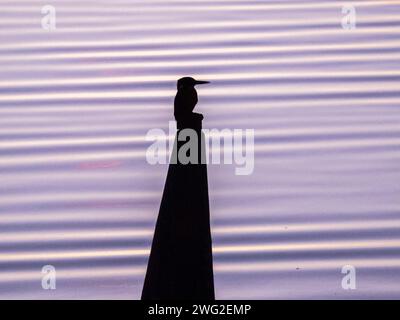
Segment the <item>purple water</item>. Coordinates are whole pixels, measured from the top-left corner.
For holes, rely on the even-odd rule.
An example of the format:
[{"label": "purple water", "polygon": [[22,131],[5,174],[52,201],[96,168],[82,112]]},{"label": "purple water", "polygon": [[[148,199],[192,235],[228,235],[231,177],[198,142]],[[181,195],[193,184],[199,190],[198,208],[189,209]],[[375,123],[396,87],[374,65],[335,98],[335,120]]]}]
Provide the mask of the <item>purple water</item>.
[{"label": "purple water", "polygon": [[[0,3],[0,222],[0,298],[80,299],[85,298],[136,299],[140,297],[149,250],[167,170],[167,165],[151,165],[146,162],[145,152],[150,143],[144,139],[148,130],[154,128],[169,129],[177,78],[187,75],[213,82],[198,89],[200,100],[196,110],[205,114],[204,128],[255,129],[255,166],[253,175],[235,176],[234,165],[208,165],[209,185],[215,267],[216,295],[218,299],[255,298],[400,298],[400,1],[356,1],[357,27],[352,31],[341,27],[343,1],[237,1],[229,0],[207,1],[138,1],[60,0],[55,2],[57,30],[47,31],[41,27],[43,1],[4,1]],[[44,290],[41,285],[43,265],[54,265],[57,273],[57,290]],[[353,265],[357,271],[357,289],[342,290],[343,265]]]}]

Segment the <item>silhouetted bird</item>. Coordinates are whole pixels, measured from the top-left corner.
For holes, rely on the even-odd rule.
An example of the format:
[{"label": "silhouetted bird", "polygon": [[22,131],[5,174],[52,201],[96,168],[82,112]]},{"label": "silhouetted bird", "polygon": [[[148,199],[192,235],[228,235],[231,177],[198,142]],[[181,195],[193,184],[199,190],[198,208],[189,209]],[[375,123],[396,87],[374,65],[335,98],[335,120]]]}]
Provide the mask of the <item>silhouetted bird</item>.
[{"label": "silhouetted bird", "polygon": [[196,80],[191,77],[183,77],[177,81],[177,89],[178,91],[175,98],[174,105],[174,115],[176,120],[179,121],[191,116],[194,114],[202,117],[201,115],[193,112],[193,110],[198,102],[198,98],[197,93],[194,86],[200,84],[206,84],[210,82],[206,81],[202,81]]}]

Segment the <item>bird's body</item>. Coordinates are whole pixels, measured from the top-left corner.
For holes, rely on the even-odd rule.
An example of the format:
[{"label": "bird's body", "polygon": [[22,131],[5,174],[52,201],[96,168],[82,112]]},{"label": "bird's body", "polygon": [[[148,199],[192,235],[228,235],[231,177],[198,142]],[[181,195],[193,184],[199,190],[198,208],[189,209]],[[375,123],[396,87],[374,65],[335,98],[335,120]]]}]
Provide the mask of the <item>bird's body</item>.
[{"label": "bird's body", "polygon": [[185,87],[177,91],[177,93],[174,102],[174,115],[176,119],[182,118],[186,117],[192,113],[198,101],[198,98],[197,93],[194,87]]},{"label": "bird's body", "polygon": [[207,81],[199,81],[194,79],[190,77],[185,77],[178,80],[177,85],[177,92],[174,103],[174,115],[176,120],[178,121],[190,118],[194,115],[199,115],[199,114],[192,113],[198,101],[197,91],[195,89],[194,85],[208,83]]}]

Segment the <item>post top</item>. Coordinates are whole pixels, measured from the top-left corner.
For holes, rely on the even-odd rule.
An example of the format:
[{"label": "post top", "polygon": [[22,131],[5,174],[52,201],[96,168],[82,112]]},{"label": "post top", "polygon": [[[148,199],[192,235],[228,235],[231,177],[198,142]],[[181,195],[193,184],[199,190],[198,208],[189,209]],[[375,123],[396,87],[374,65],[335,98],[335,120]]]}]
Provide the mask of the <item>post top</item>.
[{"label": "post top", "polygon": [[188,128],[196,130],[200,130],[202,129],[202,125],[203,115],[199,113],[192,113],[183,116],[179,116],[175,117],[175,118],[177,122],[177,128],[178,130]]}]

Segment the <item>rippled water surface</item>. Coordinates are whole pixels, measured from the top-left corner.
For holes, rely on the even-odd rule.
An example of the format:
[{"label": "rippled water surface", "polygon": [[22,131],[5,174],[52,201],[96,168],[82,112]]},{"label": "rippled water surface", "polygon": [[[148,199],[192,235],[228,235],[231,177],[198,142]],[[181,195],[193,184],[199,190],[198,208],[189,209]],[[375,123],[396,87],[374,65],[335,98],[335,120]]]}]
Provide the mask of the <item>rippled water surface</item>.
[{"label": "rippled water surface", "polygon": [[[354,31],[341,28],[343,1],[303,0],[262,1],[218,0],[214,1],[162,0],[133,1],[55,0],[57,30],[45,31],[41,27],[43,1],[1,1],[0,6],[0,234],[0,298],[111,298],[136,299],[140,297],[150,245],[167,169],[167,165],[151,165],[146,162],[146,132],[153,127],[168,130],[177,78],[187,75],[212,81],[199,89],[200,100],[197,110],[205,114],[204,126],[210,128],[255,128],[255,166],[253,175],[236,176],[234,165],[209,165],[209,184],[217,298],[400,298],[400,1],[356,1],[357,27]],[[57,290],[42,290],[42,266],[52,264],[57,270]],[[357,272],[357,290],[342,290],[343,265],[353,265]]]}]

